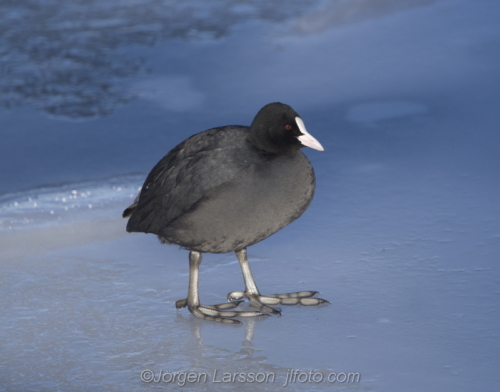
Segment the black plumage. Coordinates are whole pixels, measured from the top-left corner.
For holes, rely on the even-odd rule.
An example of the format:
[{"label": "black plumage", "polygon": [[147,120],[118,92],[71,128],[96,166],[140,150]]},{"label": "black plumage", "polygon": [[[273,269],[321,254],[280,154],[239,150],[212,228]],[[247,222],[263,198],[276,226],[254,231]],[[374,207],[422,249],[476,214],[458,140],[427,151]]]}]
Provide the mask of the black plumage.
[{"label": "black plumage", "polygon": [[[251,126],[227,126],[210,129],[192,136],[181,143],[162,158],[149,174],[135,202],[124,211],[123,217],[130,216],[126,231],[158,234],[162,242],[177,244],[193,252],[204,253],[224,253],[234,251],[246,259],[246,248],[268,237],[296,219],[305,211],[311,202],[315,188],[315,178],[312,166],[300,149],[305,145],[322,151],[322,146],[307,132],[301,119],[289,105],[274,103],[262,108],[256,116]],[[241,316],[259,312],[230,312]],[[276,310],[261,304],[264,311]],[[227,320],[224,316],[216,315],[216,319]],[[194,314],[208,319],[212,316]],[[308,298],[309,300],[326,301],[315,298]]]}]

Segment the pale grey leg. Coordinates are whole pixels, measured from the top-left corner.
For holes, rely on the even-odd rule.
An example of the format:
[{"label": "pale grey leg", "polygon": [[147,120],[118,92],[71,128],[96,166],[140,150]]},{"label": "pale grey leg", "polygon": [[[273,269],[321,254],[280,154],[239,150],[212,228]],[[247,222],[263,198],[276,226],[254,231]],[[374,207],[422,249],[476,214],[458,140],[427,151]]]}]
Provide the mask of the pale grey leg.
[{"label": "pale grey leg", "polygon": [[228,294],[228,301],[237,300],[244,298],[249,299],[252,306],[257,307],[262,311],[276,314],[280,314],[280,310],[273,308],[267,305],[296,305],[313,306],[325,303],[329,303],[328,301],[320,298],[311,298],[319,292],[315,291],[303,291],[283,294],[261,295],[257,287],[251,271],[247,256],[246,248],[236,252],[235,252],[240,263],[245,284],[245,291],[235,291]]},{"label": "pale grey leg", "polygon": [[202,260],[202,256],[200,252],[194,251],[190,251],[189,256],[189,281],[188,298],[176,301],[176,306],[178,309],[187,306],[190,312],[195,316],[203,319],[222,322],[226,323],[239,324],[240,321],[231,319],[234,317],[248,317],[266,315],[266,313],[255,311],[228,311],[225,309],[230,309],[238,306],[241,301],[230,302],[218,305],[201,305],[199,299],[198,285],[199,277],[199,266]]}]

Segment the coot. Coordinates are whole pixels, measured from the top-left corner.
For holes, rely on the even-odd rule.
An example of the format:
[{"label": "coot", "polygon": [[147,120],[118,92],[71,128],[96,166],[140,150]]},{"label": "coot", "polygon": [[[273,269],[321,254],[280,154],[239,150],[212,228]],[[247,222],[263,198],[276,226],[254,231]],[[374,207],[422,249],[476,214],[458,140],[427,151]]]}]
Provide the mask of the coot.
[{"label": "coot", "polygon": [[[232,317],[266,315],[270,313],[279,314],[280,310],[269,305],[317,305],[328,301],[313,297],[317,291],[305,291],[283,294],[261,295],[254,281],[247,258],[246,248],[268,237],[301,216],[311,202],[315,188],[315,176],[310,162],[300,150],[304,145],[323,152],[321,144],[308,133],[301,118],[290,106],[280,103],[272,103],[263,107],[257,114],[250,127],[242,126],[227,126],[215,128],[193,135],[178,145],[162,158],[149,174],[135,202],[124,211],[123,217],[130,217],[127,226],[127,232],[155,233],[163,243],[179,245],[189,251],[189,286],[187,298],[176,302],[176,308],[186,307],[195,317],[229,323],[240,323]],[[200,305],[198,290],[198,273],[203,253],[224,253],[235,251],[241,266],[245,283],[245,290],[228,293],[228,302],[220,305]],[[237,307],[243,298],[249,299],[251,306],[257,307],[258,311],[241,311],[227,310]]]}]

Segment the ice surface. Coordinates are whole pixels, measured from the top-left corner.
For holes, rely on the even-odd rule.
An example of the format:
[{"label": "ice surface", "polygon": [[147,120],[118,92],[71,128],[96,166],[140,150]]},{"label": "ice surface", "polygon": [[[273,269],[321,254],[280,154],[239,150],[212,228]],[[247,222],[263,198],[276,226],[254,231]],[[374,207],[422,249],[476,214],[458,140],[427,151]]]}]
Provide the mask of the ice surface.
[{"label": "ice surface", "polygon": [[[112,80],[126,96],[140,97],[131,103],[107,101],[115,114],[86,121],[69,121],[47,116],[27,106],[1,112],[0,175],[0,390],[7,391],[271,390],[314,391],[330,390],[403,391],[497,391],[499,383],[500,332],[500,206],[499,157],[500,6],[490,1],[392,1],[358,2],[326,2],[282,12],[283,19],[258,20],[259,1],[245,7],[230,3],[232,9],[214,25],[237,14],[231,29],[224,29],[224,38],[177,40],[167,34],[154,47],[133,46],[119,30],[112,30],[132,63],[142,57],[153,74]],[[191,134],[213,126],[235,123],[248,124],[261,105],[277,99],[289,103],[301,114],[309,131],[324,145],[325,152],[307,151],[317,174],[317,191],[311,207],[298,221],[248,251],[258,288],[264,293],[315,290],[332,305],[316,308],[283,306],[283,316],[244,320],[240,327],[194,319],[185,309],[175,310],[175,301],[186,296],[188,275],[187,251],[160,244],[153,235],[127,234],[121,212],[132,201],[149,169],[175,144]],[[205,305],[223,302],[227,293],[244,287],[235,255],[204,255],[200,277],[201,300]],[[290,371],[361,374],[359,383],[294,382],[282,387]],[[148,369],[158,374],[192,372],[209,376],[197,382],[141,382],[141,371]],[[112,13],[99,1],[89,22],[95,28],[76,30],[83,43]],[[222,373],[275,375],[274,382],[221,382]],[[144,7],[135,30],[144,33],[155,2],[134,1],[128,3]],[[54,17],[55,36],[62,34],[62,13]],[[99,84],[112,71],[108,70],[86,81]],[[7,13],[11,19],[24,9],[21,1]],[[196,8],[196,25],[210,11]],[[70,7],[65,10],[73,24],[78,10]],[[37,105],[37,91],[23,103]],[[133,13],[127,12],[127,25],[133,26]],[[25,35],[34,28],[18,25]]]},{"label": "ice surface", "polygon": [[144,177],[137,175],[109,178],[104,182],[87,182],[47,187],[25,191],[3,194],[0,198],[0,232],[58,226],[98,218],[117,218],[115,209],[117,205],[131,203],[140,191]]}]

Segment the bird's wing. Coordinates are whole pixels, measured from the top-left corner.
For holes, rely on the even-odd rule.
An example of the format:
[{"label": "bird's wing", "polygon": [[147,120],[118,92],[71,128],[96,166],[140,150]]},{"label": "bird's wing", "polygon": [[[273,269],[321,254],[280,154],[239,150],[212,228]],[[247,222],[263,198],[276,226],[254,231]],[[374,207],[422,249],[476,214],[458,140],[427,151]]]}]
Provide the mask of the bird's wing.
[{"label": "bird's wing", "polygon": [[244,140],[241,136],[241,132],[245,132],[244,127],[223,127],[206,131],[195,135],[180,144],[163,157],[153,169],[148,176],[135,203],[123,213],[133,210],[127,226],[127,231],[135,231],[158,234],[161,229],[173,220],[189,210],[196,203],[202,199],[212,189],[233,179],[246,167],[251,164],[243,159]]}]

